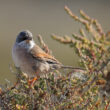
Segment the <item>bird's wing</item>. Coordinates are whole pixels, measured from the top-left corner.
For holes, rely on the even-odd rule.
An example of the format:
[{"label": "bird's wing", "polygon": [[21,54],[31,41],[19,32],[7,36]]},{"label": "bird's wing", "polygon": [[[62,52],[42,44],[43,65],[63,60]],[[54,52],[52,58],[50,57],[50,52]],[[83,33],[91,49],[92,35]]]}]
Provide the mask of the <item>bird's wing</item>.
[{"label": "bird's wing", "polygon": [[44,52],[40,47],[36,45],[36,46],[33,47],[30,51],[30,52],[33,58],[34,57],[36,59],[47,62],[47,63],[52,64],[62,64],[52,56]]}]

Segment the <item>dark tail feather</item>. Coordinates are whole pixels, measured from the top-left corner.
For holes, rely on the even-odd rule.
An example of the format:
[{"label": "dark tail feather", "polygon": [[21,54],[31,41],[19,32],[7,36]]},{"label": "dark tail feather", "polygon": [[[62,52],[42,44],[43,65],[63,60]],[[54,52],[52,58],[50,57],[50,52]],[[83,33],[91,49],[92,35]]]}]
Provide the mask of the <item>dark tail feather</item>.
[{"label": "dark tail feather", "polygon": [[85,70],[85,69],[78,67],[66,66],[62,65],[61,68],[67,69],[80,70]]}]

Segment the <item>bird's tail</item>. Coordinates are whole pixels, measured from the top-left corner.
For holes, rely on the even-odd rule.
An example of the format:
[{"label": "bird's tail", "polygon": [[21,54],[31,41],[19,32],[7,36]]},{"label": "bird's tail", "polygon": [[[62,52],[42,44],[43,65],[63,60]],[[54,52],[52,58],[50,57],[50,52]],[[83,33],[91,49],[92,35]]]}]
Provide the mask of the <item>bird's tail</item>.
[{"label": "bird's tail", "polygon": [[80,70],[84,70],[86,69],[78,67],[66,66],[62,65],[61,68],[67,69]]}]

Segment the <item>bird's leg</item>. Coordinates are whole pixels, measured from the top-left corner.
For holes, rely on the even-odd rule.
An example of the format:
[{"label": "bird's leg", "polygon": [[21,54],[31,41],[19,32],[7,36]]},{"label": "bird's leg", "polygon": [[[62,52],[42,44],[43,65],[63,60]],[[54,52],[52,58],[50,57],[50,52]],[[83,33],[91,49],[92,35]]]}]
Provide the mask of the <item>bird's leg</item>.
[{"label": "bird's leg", "polygon": [[28,80],[28,83],[30,87],[33,87],[38,78],[36,77],[35,76],[32,80]]}]

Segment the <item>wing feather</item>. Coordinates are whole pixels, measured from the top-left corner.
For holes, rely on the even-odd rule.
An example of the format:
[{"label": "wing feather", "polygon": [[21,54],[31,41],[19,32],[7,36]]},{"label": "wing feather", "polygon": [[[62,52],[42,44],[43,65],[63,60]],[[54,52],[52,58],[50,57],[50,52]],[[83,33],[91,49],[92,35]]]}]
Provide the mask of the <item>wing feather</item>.
[{"label": "wing feather", "polygon": [[44,52],[40,47],[36,45],[37,46],[35,46],[30,50],[32,57],[33,57],[42,61],[45,61],[50,64],[62,64],[52,56]]}]

